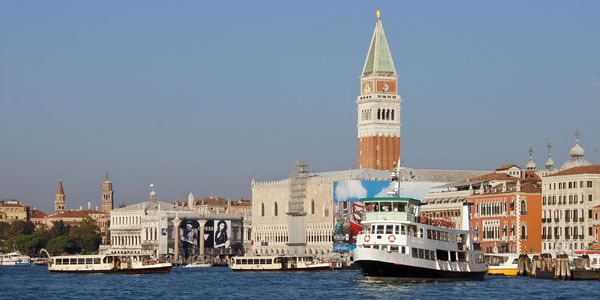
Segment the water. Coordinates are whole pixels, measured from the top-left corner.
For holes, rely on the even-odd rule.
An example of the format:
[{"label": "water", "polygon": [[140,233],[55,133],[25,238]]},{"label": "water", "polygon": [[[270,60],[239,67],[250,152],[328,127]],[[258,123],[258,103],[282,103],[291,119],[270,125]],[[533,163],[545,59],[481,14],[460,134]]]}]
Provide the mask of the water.
[{"label": "water", "polygon": [[46,267],[0,267],[0,299],[158,299],[293,299],[474,299],[501,299],[505,300],[522,299],[600,299],[600,281],[563,281],[534,279],[519,277],[490,277],[484,281],[466,282],[405,284],[397,283],[366,282],[359,271],[336,271],[321,273],[234,273],[227,267],[190,269],[174,268],[171,274],[131,275],[112,274],[94,275],[50,274]]}]

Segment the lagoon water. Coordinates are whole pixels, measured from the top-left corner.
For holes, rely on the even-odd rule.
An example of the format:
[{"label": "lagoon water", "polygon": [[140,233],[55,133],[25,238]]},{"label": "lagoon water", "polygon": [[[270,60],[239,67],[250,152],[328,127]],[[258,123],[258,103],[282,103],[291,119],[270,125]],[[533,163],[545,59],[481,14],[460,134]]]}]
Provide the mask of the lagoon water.
[{"label": "lagoon water", "polygon": [[516,277],[488,277],[485,281],[441,283],[422,283],[418,284],[367,282],[358,271],[336,271],[321,273],[235,273],[226,267],[202,268],[194,269],[174,268],[171,274],[132,275],[112,274],[84,275],[62,274],[51,274],[46,267],[35,267],[0,267],[0,299],[196,299],[390,299],[539,299],[600,299],[600,281],[567,281],[545,280]]}]

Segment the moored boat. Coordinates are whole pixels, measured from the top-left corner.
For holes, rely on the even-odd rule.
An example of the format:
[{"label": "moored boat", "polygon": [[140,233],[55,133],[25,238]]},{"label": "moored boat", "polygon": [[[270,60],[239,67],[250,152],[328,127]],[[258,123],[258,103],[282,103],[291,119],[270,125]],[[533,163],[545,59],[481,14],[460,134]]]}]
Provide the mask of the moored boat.
[{"label": "moored boat", "polygon": [[67,256],[55,256],[49,258],[48,269],[50,272],[61,273],[111,273],[134,274],[161,273],[171,273],[172,264],[161,262],[154,260],[148,255],[69,255]]},{"label": "moored boat", "polygon": [[234,271],[259,271],[282,272],[301,272],[330,271],[330,264],[323,262],[317,260],[311,256],[275,255],[277,256],[243,256],[233,257],[229,266]]},{"label": "moored boat", "polygon": [[200,268],[211,267],[214,265],[211,263],[204,263],[198,262],[194,262],[183,266],[183,268]]},{"label": "moored boat", "polygon": [[485,258],[488,269],[488,274],[492,275],[517,276],[519,254],[513,253],[500,253],[498,254],[487,254]]},{"label": "moored boat", "polygon": [[30,257],[19,252],[20,251],[17,251],[13,252],[4,254],[0,254],[0,265],[5,266],[26,266],[30,265]]}]

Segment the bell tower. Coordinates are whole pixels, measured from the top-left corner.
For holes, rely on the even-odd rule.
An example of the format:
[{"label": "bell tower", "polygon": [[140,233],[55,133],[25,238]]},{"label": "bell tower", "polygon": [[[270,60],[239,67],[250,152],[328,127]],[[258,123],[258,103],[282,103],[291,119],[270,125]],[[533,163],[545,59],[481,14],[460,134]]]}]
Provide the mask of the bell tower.
[{"label": "bell tower", "polygon": [[54,214],[58,214],[64,212],[66,208],[66,201],[63,187],[62,182],[62,176],[59,181],[59,183],[56,195],[54,205],[55,203],[55,209]]},{"label": "bell tower", "polygon": [[396,167],[400,154],[400,130],[401,126],[400,113],[402,100],[397,90],[397,74],[385,34],[382,25],[380,11],[377,9],[377,21],[361,77],[361,92],[356,102],[358,106],[358,168],[369,168],[381,170],[390,170]]},{"label": "bell tower", "polygon": [[113,208],[113,194],[112,183],[109,179],[108,174],[107,172],[105,181],[103,182],[102,189],[102,212],[109,213]]}]

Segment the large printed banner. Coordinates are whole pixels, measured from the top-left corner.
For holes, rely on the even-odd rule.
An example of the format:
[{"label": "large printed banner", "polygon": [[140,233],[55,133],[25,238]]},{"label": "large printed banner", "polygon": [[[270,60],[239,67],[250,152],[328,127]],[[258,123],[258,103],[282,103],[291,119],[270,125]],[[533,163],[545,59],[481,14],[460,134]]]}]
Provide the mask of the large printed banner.
[{"label": "large printed banner", "polygon": [[[204,248],[230,248],[231,226],[231,220],[208,220],[204,227]],[[200,235],[199,223],[194,220],[183,220],[179,228],[181,245],[184,248],[196,248],[200,247],[199,235]]]},{"label": "large printed banner", "polygon": [[[358,200],[363,198],[380,197],[389,197],[388,192],[394,189],[396,183],[388,181],[369,181],[350,180],[344,181],[334,182],[334,212],[335,210],[334,224],[333,251],[350,251],[355,248],[356,238],[357,234],[363,229],[361,222],[364,209],[363,203]],[[445,184],[444,182],[401,182],[400,193],[401,197],[408,197],[420,200],[430,191],[432,187],[439,186]]]}]

